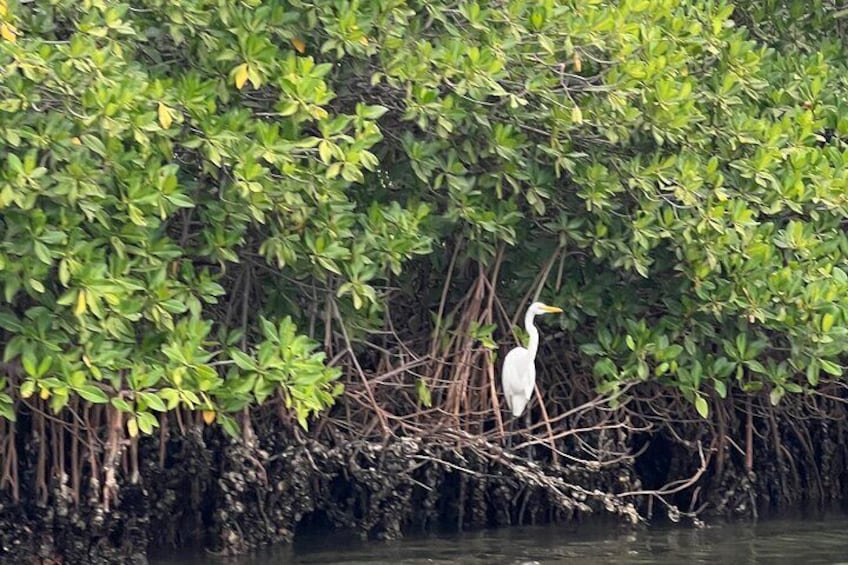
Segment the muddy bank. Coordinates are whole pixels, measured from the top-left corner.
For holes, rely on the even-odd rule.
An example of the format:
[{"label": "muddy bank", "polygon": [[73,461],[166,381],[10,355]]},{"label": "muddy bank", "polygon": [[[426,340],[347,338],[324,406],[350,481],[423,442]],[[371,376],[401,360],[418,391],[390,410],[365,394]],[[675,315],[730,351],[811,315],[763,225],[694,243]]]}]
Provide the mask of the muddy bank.
[{"label": "muddy bank", "polygon": [[[324,528],[350,528],[371,539],[396,538],[409,531],[443,527],[461,529],[581,520],[610,513],[629,525],[666,517],[693,525],[717,516],[745,517],[806,504],[825,506],[847,500],[845,422],[837,417],[840,404],[796,420],[764,403],[721,405],[713,424],[683,418],[677,422],[634,422],[633,415],[644,408],[635,401],[618,415],[628,421],[626,426],[598,426],[554,441],[559,453],[554,458],[545,437],[514,435],[508,448],[491,433],[475,434],[447,426],[436,427],[426,438],[397,437],[387,440],[348,439],[339,426],[323,426],[321,435],[306,438],[273,417],[256,418],[250,440],[228,438],[216,428],[195,425],[179,433],[146,438],[139,444],[139,481],[134,485],[126,458],[118,468],[119,494],[108,513],[98,501],[102,487],[84,473],[79,504],[69,495],[68,476],[51,476],[47,503],[39,503],[35,488],[38,447],[26,415],[18,421],[21,448],[19,504],[5,494],[0,507],[0,537],[4,562],[67,563],[144,563],[148,549],[200,546],[222,553],[241,553],[267,544],[291,541],[300,532]],[[586,458],[591,452],[601,454],[593,461]]]}]

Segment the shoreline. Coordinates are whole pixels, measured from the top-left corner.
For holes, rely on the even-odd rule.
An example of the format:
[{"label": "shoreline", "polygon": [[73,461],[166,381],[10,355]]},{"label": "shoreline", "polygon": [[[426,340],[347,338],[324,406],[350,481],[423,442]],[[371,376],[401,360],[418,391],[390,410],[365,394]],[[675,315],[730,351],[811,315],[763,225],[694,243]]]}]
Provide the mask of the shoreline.
[{"label": "shoreline", "polygon": [[[253,443],[228,437],[215,427],[193,427],[167,439],[165,465],[159,467],[159,437],[148,437],[139,442],[140,483],[129,484],[124,470],[118,469],[118,501],[108,514],[97,504],[82,503],[77,510],[53,477],[49,504],[41,507],[24,497],[20,506],[10,505],[5,498],[0,509],[4,549],[18,562],[146,563],[149,549],[203,547],[214,554],[233,555],[287,542],[308,531],[353,530],[361,539],[392,540],[411,532],[483,530],[487,528],[553,523],[591,523],[598,517],[629,525],[677,522],[687,527],[731,519],[748,519],[800,509],[838,506],[846,501],[842,462],[847,454],[837,441],[843,426],[809,419],[801,430],[789,420],[782,422],[780,447],[803,456],[798,433],[811,434],[819,448],[815,469],[799,459],[794,468],[807,470],[795,476],[768,454],[776,444],[770,434],[754,445],[754,473],[746,473],[744,454],[729,451],[719,467],[716,448],[718,441],[697,426],[683,427],[692,435],[675,444],[661,427],[650,433],[650,445],[643,444],[645,431],[611,434],[601,428],[583,434],[582,441],[631,454],[617,462],[600,464],[553,461],[543,441],[531,448],[511,449],[479,436],[445,426],[425,438],[347,439],[339,434],[334,446],[294,433],[274,419],[255,414]],[[33,477],[33,457],[22,460],[21,477]],[[695,464],[699,453],[704,457],[704,469]],[[24,488],[23,497],[35,492]]]}]

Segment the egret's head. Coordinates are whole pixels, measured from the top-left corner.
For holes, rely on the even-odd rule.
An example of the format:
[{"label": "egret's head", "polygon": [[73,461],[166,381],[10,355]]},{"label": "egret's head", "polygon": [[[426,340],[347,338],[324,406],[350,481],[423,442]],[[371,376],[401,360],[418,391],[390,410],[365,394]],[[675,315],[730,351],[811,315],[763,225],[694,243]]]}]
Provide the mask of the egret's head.
[{"label": "egret's head", "polygon": [[549,306],[543,303],[539,302],[535,302],[529,308],[528,312],[535,316],[536,315],[551,313],[561,313],[562,309],[558,307],[553,306]]}]

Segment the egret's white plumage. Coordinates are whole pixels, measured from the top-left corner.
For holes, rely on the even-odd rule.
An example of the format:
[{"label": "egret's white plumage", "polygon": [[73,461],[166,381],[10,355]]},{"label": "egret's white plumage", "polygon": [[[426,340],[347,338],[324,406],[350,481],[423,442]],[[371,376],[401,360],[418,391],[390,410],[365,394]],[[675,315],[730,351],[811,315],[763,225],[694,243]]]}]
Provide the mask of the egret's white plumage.
[{"label": "egret's white plumage", "polygon": [[529,336],[528,347],[515,347],[505,357],[502,369],[502,385],[507,405],[514,417],[519,417],[523,413],[531,398],[535,387],[535,359],[539,342],[539,333],[534,324],[534,317],[539,314],[562,312],[560,308],[549,306],[539,302],[535,302],[529,307],[525,316],[525,328]]}]

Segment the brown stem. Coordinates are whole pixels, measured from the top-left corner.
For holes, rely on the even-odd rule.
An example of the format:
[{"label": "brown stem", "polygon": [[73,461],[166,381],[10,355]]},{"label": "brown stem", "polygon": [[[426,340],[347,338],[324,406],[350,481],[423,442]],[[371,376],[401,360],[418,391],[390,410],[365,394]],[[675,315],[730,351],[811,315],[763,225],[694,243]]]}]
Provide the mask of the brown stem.
[{"label": "brown stem", "polygon": [[547,431],[551,449],[552,457],[552,462],[554,466],[559,466],[558,456],[558,452],[556,448],[556,445],[552,428],[543,397],[538,385],[536,383],[535,388],[536,395],[538,399],[544,423]]},{"label": "brown stem", "polygon": [[560,258],[557,274],[555,285],[555,289],[558,293],[561,288],[564,268],[564,264],[566,259],[566,254],[562,254]]},{"label": "brown stem", "polygon": [[456,422],[459,422],[462,411],[462,400],[467,390],[469,378],[473,364],[471,359],[474,344],[469,331],[472,324],[480,319],[480,312],[482,304],[484,287],[482,268],[481,272],[470,292],[470,299],[461,319],[457,331],[460,336],[457,349],[459,356],[456,366],[456,371],[451,380],[451,384],[447,396],[447,401]]},{"label": "brown stem", "polygon": [[46,479],[47,449],[47,441],[44,417],[40,411],[34,413],[35,427],[34,433],[38,444],[38,454],[36,472],[36,491],[37,501],[39,505],[46,505],[49,492]]},{"label": "brown stem", "polygon": [[438,347],[440,326],[442,321],[447,300],[447,296],[455,267],[457,257],[463,241],[462,235],[456,243],[450,261],[445,282],[443,286],[439,306],[437,313],[430,356],[434,358]]},{"label": "brown stem", "polygon": [[746,473],[751,473],[753,468],[753,417],[751,397],[749,395],[746,402],[746,441],[745,464]]},{"label": "brown stem", "polygon": [[120,459],[120,466],[122,470],[124,476],[129,476],[130,472],[130,465],[129,461],[128,450],[122,448]]},{"label": "brown stem", "polygon": [[[71,481],[72,497],[75,507],[79,507],[81,492],[81,476],[79,448],[80,434],[79,422],[77,418],[72,418],[71,455]],[[72,402],[73,410],[75,413],[78,409],[78,402],[76,398]]]},{"label": "brown stem", "polygon": [[324,349],[328,357],[333,355],[333,341],[332,318],[333,307],[332,300],[328,299],[325,303],[324,314]]},{"label": "brown stem", "polygon": [[9,422],[6,432],[3,437],[5,441],[4,452],[4,461],[2,477],[0,479],[0,490],[8,487],[12,489],[14,502],[18,502],[19,498],[14,494],[17,488],[16,481],[16,426],[15,422]]},{"label": "brown stem", "polygon": [[10,458],[11,468],[11,474],[12,496],[14,503],[20,503],[20,487],[18,458],[18,454],[15,443],[15,424],[13,423],[11,427],[10,437],[11,447],[11,454]]},{"label": "brown stem", "polygon": [[819,501],[822,502],[825,500],[825,496],[823,484],[816,458],[815,451],[812,446],[812,440],[810,437],[808,429],[802,426],[791,426],[807,458],[807,467],[810,478],[809,481],[811,483],[815,481],[820,496]]},{"label": "brown stem", "polygon": [[59,464],[58,466],[60,479],[64,484],[66,472],[66,451],[65,430],[64,426],[54,426],[57,432],[57,438],[59,446]]},{"label": "brown stem", "polygon": [[160,439],[158,455],[158,462],[160,469],[164,469],[166,460],[167,449],[167,445],[170,435],[169,426],[168,428],[169,419],[167,413],[162,413],[159,418],[160,424]]},{"label": "brown stem", "polygon": [[717,446],[716,469],[716,473],[717,477],[721,478],[723,470],[725,455],[726,427],[725,402],[716,401],[715,405],[717,414],[718,424],[718,439]]},{"label": "brown stem", "polygon": [[245,444],[249,446],[253,444],[255,440],[255,434],[252,426],[249,409],[246,405],[242,412],[242,436],[245,442]]},{"label": "brown stem", "polygon": [[246,267],[244,274],[244,282],[242,306],[242,317],[241,315],[242,330],[241,349],[245,352],[247,344],[247,330],[249,315],[249,301],[251,293],[251,269]]},{"label": "brown stem", "polygon": [[495,376],[495,367],[492,358],[492,352],[488,351],[487,350],[485,358],[485,366],[489,381],[491,400],[500,439],[503,440],[504,436],[504,426],[499,404],[498,396],[496,391]]},{"label": "brown stem", "polygon": [[118,410],[111,406],[106,407],[107,420],[109,424],[108,430],[106,452],[104,458],[104,479],[102,499],[105,513],[110,511],[112,501],[116,499],[118,491],[118,487],[116,477],[118,462],[120,455],[121,440],[123,433],[123,414]]},{"label": "brown stem", "polygon": [[180,435],[185,435],[186,431],[185,426],[183,421],[183,417],[182,413],[183,411],[182,407],[176,407],[175,414]]},{"label": "brown stem", "polygon": [[366,392],[379,421],[383,435],[388,436],[390,432],[384,412],[377,403],[374,393],[366,376],[359,363],[354,351],[346,328],[337,306],[332,298],[327,299],[332,305],[335,317],[338,320],[341,331],[352,362],[357,370]]},{"label": "brown stem", "polygon": [[130,438],[130,480],[131,484],[138,484],[140,481],[139,460],[138,455],[138,436]]},{"label": "brown stem", "polygon": [[[100,483],[99,468],[95,451],[96,440],[95,433],[95,428],[92,422],[97,422],[99,414],[97,409],[92,410],[92,405],[85,403],[83,414],[87,438],[90,472],[91,497],[96,497],[95,493],[99,490]],[[92,411],[94,411],[94,418],[92,418]]]}]

